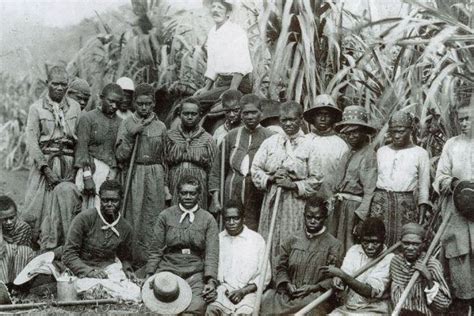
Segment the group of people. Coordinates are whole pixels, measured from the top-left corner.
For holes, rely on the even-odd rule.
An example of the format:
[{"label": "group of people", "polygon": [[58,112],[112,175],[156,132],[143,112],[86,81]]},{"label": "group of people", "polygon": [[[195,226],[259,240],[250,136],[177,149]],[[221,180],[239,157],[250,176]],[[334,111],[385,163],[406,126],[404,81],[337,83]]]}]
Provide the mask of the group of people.
[{"label": "group of people", "polygon": [[[434,179],[430,175],[431,162],[428,152],[414,142],[415,119],[410,113],[399,111],[389,117],[387,144],[376,149],[373,137],[377,131],[364,107],[350,104],[342,110],[330,95],[319,95],[306,111],[295,101],[280,102],[264,100],[249,91],[249,74],[252,70],[246,34],[228,19],[233,6],[226,1],[213,0],[210,4],[215,26],[209,33],[206,84],[192,96],[178,103],[175,120],[167,127],[155,113],[155,90],[150,84],[136,84],[128,77],[106,84],[95,107],[90,104],[91,88],[85,80],[77,78],[70,83],[65,68],[56,65],[48,71],[48,93],[30,106],[26,130],[27,147],[33,163],[28,181],[25,202],[20,210],[8,196],[0,196],[0,281],[12,288],[12,282],[35,256],[53,251],[57,275],[69,269],[78,279],[78,290],[89,291],[97,285],[107,289],[110,296],[143,301],[148,308],[158,313],[231,314],[251,314],[260,299],[261,314],[285,314],[297,312],[330,288],[338,293],[313,309],[316,314],[348,315],[387,314],[400,297],[415,270],[421,275],[402,306],[402,313],[431,315],[445,312],[454,304],[457,312],[473,309],[474,223],[454,201],[460,185],[471,187],[474,180],[474,140],[472,130],[472,105],[459,105],[457,114],[462,134],[446,141]],[[441,198],[441,217],[452,216],[441,239],[441,253],[425,260],[427,223],[433,223],[432,189]],[[218,98],[226,120],[212,135],[201,126],[203,115]],[[387,249],[400,242],[400,250],[389,254]]]}]

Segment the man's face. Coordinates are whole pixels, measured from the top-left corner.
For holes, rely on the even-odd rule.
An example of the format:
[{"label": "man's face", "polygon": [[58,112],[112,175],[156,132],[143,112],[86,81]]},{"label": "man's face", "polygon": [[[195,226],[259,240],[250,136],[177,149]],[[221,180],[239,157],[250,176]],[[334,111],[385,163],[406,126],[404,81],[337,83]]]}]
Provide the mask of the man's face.
[{"label": "man's face", "polygon": [[411,138],[411,129],[407,127],[403,127],[397,126],[399,127],[390,127],[389,129],[389,133],[391,137],[393,146],[397,148],[403,148],[409,145]]},{"label": "man's face", "polygon": [[362,127],[356,127],[356,128],[344,133],[345,136],[349,144],[352,148],[359,148],[364,141],[366,137],[366,133]]},{"label": "man's face", "polygon": [[240,107],[237,101],[231,101],[229,102],[223,105],[223,106],[226,112],[225,113],[225,118],[229,125],[234,126],[238,125],[240,122]]},{"label": "man's face", "polygon": [[242,232],[243,228],[243,219],[239,214],[239,210],[235,208],[229,208],[224,210],[223,215],[223,219],[225,228],[229,235],[233,236],[237,236],[238,235]]},{"label": "man's face", "polygon": [[102,112],[107,115],[111,116],[116,113],[117,110],[119,105],[122,100],[122,95],[114,92],[109,92],[108,94],[102,97]]},{"label": "man's face", "polygon": [[101,213],[102,213],[104,217],[111,218],[115,218],[118,214],[120,207],[121,199],[118,191],[104,190],[106,191],[101,192],[100,197]]},{"label": "man's face", "polygon": [[307,232],[311,233],[315,233],[320,231],[323,227],[326,219],[327,218],[320,209],[319,207],[310,207],[305,209],[304,214],[305,225]]},{"label": "man's face", "polygon": [[79,103],[81,110],[83,110],[87,105],[90,98],[90,95],[85,94],[80,92],[74,91],[69,91],[68,94],[69,97],[73,99],[77,102]]},{"label": "man's face", "polygon": [[465,107],[466,108],[461,108],[458,112],[458,120],[461,128],[461,132],[465,135],[467,135],[471,137],[473,136],[472,125],[472,113],[474,109],[469,108]]},{"label": "man's face", "polygon": [[376,236],[363,236],[361,240],[361,245],[366,255],[370,258],[375,258],[379,255],[383,248],[383,240]]},{"label": "man's face", "polygon": [[0,220],[2,222],[2,226],[4,230],[9,231],[13,229],[17,221],[17,213],[15,208],[14,207],[10,207],[7,211],[3,212],[4,214],[4,218]]},{"label": "man's face", "polygon": [[151,113],[154,106],[154,102],[152,97],[147,95],[141,95],[136,98],[136,99],[134,104],[136,113],[142,118],[147,118]]},{"label": "man's face", "polygon": [[416,261],[419,257],[421,253],[422,249],[423,242],[421,237],[419,235],[413,234],[407,234],[402,237],[401,242],[402,240],[402,251],[403,255],[407,261],[412,262]]},{"label": "man's face", "polygon": [[183,103],[181,111],[180,116],[183,126],[189,128],[195,128],[198,124],[200,120],[199,106],[197,104],[189,103]]},{"label": "man's face", "polygon": [[331,110],[325,109],[324,108],[316,111],[314,119],[313,124],[316,129],[317,130],[322,132],[332,128],[333,125],[335,120],[333,113]]},{"label": "man's face", "polygon": [[68,86],[68,81],[67,74],[64,72],[59,72],[51,75],[51,77],[48,82],[48,86],[49,96],[50,97],[52,101],[60,103],[63,98],[67,90]]},{"label": "man's face", "polygon": [[118,109],[123,112],[125,112],[132,109],[133,99],[134,92],[130,90],[123,90],[124,93],[122,103],[121,101],[118,105]]},{"label": "man's face", "polygon": [[197,186],[190,184],[183,184],[179,190],[178,194],[178,198],[179,202],[183,207],[187,209],[191,209],[198,203],[199,195],[199,191]]},{"label": "man's face", "polygon": [[213,1],[210,9],[211,15],[216,25],[220,25],[224,23],[226,21],[228,12],[226,7],[222,2],[218,1]]},{"label": "man's face", "polygon": [[288,136],[291,136],[295,134],[299,131],[301,122],[301,115],[299,115],[296,110],[292,110],[288,111],[280,111],[280,117],[279,115],[280,125],[284,131]]},{"label": "man's face", "polygon": [[242,120],[246,127],[252,130],[256,128],[260,122],[262,113],[256,105],[252,103],[248,103],[248,104],[243,105],[241,109],[241,116]]}]

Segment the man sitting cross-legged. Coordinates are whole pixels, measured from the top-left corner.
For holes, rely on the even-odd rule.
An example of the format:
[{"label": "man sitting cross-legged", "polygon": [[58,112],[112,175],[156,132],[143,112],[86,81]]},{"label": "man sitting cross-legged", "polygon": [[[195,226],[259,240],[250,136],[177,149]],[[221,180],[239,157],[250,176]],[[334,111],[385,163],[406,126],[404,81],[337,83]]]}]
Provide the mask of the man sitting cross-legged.
[{"label": "man sitting cross-legged", "polygon": [[389,284],[390,277],[389,273],[390,263],[394,255],[390,253],[386,256],[377,264],[356,278],[352,276],[360,269],[379,256],[382,251],[387,248],[384,246],[385,234],[385,226],[381,219],[375,218],[368,218],[361,226],[361,244],[356,244],[349,249],[345,257],[342,265],[340,269],[333,266],[327,266],[320,269],[324,274],[334,276],[334,285],[339,289],[348,288],[347,295],[344,300],[344,305],[335,309],[330,315],[355,315],[388,314],[388,301],[381,298]]},{"label": "man sitting cross-legged", "polygon": [[62,258],[63,263],[80,279],[76,282],[76,288],[79,293],[92,290],[97,286],[102,286],[109,296],[136,301],[140,300],[140,287],[127,280],[136,278],[131,270],[132,250],[132,229],[130,224],[122,218],[119,212],[123,193],[121,185],[115,180],[107,180],[102,183],[99,191],[100,201],[100,209],[92,208],[78,214],[73,220],[69,230]]},{"label": "man sitting cross-legged", "polygon": [[[217,297],[216,301],[209,305],[206,314],[211,315],[238,314],[251,314],[255,303],[257,287],[260,283],[260,279],[262,276],[261,266],[265,250],[265,241],[261,235],[248,228],[244,224],[244,210],[241,204],[234,200],[230,200],[226,205],[223,212],[223,218],[225,230],[219,234],[219,246],[220,250],[218,276],[218,281],[221,283],[217,289]],[[264,285],[265,287],[270,282],[271,274],[270,268],[268,265]]]}]

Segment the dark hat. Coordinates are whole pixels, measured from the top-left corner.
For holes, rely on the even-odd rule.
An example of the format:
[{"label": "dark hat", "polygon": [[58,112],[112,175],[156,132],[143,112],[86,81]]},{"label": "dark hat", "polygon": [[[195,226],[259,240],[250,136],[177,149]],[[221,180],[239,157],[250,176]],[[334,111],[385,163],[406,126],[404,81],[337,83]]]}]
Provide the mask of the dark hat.
[{"label": "dark hat", "polygon": [[280,102],[273,100],[263,99],[265,100],[261,100],[261,104],[262,116],[260,124],[265,125],[265,121],[272,118],[278,118],[279,116],[280,104],[281,106]]},{"label": "dark hat", "polygon": [[147,279],[144,284],[142,290],[142,299],[147,308],[154,312],[161,314],[178,314],[183,312],[190,305],[192,297],[192,290],[188,283],[180,277],[170,272],[160,272]]},{"label": "dark hat", "polygon": [[307,122],[312,123],[316,114],[317,110],[322,109],[326,109],[331,110],[336,119],[336,122],[340,121],[342,116],[342,112],[337,106],[335,101],[330,95],[326,94],[322,94],[317,96],[313,105],[309,109],[304,112],[303,117]]},{"label": "dark hat", "polygon": [[459,213],[470,221],[474,221],[474,182],[468,181],[460,181],[454,189],[453,194],[453,198],[455,206]]},{"label": "dark hat", "polygon": [[411,222],[413,223],[408,223],[402,226],[401,232],[401,236],[406,236],[404,235],[412,234],[420,236],[422,238],[424,238],[425,234],[425,229],[421,225]]},{"label": "dark hat", "polygon": [[339,132],[345,127],[350,125],[361,126],[367,128],[371,133],[375,133],[376,129],[368,122],[368,115],[366,110],[363,106],[351,105],[352,106],[347,106],[344,110],[342,117],[342,122],[336,123],[335,128],[336,131]]}]

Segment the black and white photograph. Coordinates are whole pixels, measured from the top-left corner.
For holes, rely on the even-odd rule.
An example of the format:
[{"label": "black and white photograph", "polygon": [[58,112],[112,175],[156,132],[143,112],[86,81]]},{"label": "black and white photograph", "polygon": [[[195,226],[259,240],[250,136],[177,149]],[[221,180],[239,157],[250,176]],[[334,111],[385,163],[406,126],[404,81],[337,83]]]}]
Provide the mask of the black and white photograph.
[{"label": "black and white photograph", "polygon": [[397,316],[474,315],[474,0],[0,0],[0,315],[268,315]]}]

